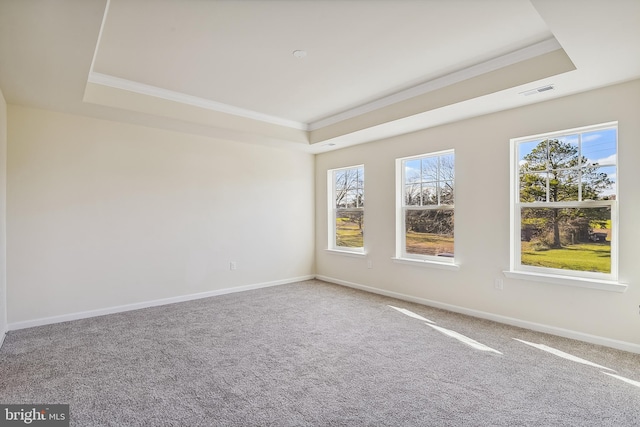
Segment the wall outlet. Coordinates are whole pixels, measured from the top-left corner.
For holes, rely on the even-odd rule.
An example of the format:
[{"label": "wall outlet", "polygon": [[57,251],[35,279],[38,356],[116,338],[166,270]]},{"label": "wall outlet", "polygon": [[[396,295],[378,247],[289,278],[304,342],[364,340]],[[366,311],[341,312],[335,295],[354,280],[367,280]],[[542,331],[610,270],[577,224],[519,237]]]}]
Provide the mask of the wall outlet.
[{"label": "wall outlet", "polygon": [[503,283],[503,279],[499,278],[496,278],[494,282],[494,288],[498,290],[503,290],[504,286]]},{"label": "wall outlet", "polygon": [[372,262],[371,260],[367,260],[367,267],[368,269],[372,269]]},{"label": "wall outlet", "polygon": [[232,260],[229,264],[230,271],[231,270],[237,270],[237,262],[233,261]]}]

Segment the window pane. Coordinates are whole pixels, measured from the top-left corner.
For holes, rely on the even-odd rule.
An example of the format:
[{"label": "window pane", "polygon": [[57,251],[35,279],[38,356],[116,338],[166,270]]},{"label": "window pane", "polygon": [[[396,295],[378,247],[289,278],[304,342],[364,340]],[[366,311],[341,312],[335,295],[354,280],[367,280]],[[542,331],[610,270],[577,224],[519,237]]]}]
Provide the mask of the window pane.
[{"label": "window pane", "polygon": [[612,165],[616,165],[616,151],[617,129],[606,129],[582,134],[582,154],[584,163],[592,165],[596,164],[601,166]]},{"label": "window pane", "polygon": [[363,247],[363,211],[353,211],[347,212],[338,210],[336,213],[336,246],[341,247],[345,247],[358,248]]},{"label": "window pane", "polygon": [[422,159],[422,182],[429,181],[438,181],[438,167],[439,157],[428,157]]},{"label": "window pane", "polygon": [[444,205],[450,205],[454,204],[454,181],[446,181],[440,183],[441,187],[441,198],[440,203]]},{"label": "window pane", "polygon": [[438,205],[437,187],[436,183],[422,183],[422,205]]},{"label": "window pane", "polygon": [[548,168],[553,170],[573,168],[579,167],[580,163],[579,135],[575,134],[549,139],[548,142]]},{"label": "window pane", "polygon": [[455,158],[454,154],[449,154],[440,156],[440,175],[439,179],[442,180],[453,181],[455,176]]},{"label": "window pane", "polygon": [[547,194],[546,185],[547,175],[546,171],[541,173],[521,173],[519,181],[520,188],[519,189],[519,198],[520,202],[526,202],[547,201]]},{"label": "window pane", "polygon": [[521,264],[525,265],[568,270],[607,273],[611,273],[611,211],[609,207],[597,208],[521,208]]},{"label": "window pane", "polygon": [[571,169],[567,170],[552,170],[549,174],[549,202],[568,201],[575,201],[579,200],[579,192],[580,176],[579,169]]},{"label": "window pane", "polygon": [[336,203],[336,207],[346,207],[346,199],[348,187],[347,182],[347,174],[345,170],[335,171],[335,187]]},{"label": "window pane", "polygon": [[415,183],[421,181],[421,164],[420,159],[416,159],[412,160],[408,160],[404,162],[405,183]]},{"label": "window pane", "polygon": [[446,257],[453,257],[454,251],[454,210],[447,210],[434,209],[430,210],[405,210],[405,225],[406,245],[405,249],[407,254],[413,254],[428,255]]},{"label": "window pane", "polygon": [[346,176],[346,189],[349,190],[354,190],[357,188],[358,180],[358,170],[356,169],[349,169],[345,171],[344,172]]},{"label": "window pane", "polygon": [[355,190],[349,190],[346,192],[345,199],[345,207],[348,208],[354,208],[356,207],[357,199],[357,191]]},{"label": "window pane", "polygon": [[582,179],[582,196],[583,200],[615,200],[617,188],[616,181],[616,166],[608,166],[606,167],[589,167],[583,168]]},{"label": "window pane", "polygon": [[421,186],[418,182],[413,184],[409,184],[405,186],[405,196],[404,201],[406,206],[420,206],[420,198]]},{"label": "window pane", "polygon": [[542,171],[547,169],[547,147],[546,140],[542,141],[538,140],[537,141],[523,142],[518,145],[518,163],[521,174],[529,171]]}]

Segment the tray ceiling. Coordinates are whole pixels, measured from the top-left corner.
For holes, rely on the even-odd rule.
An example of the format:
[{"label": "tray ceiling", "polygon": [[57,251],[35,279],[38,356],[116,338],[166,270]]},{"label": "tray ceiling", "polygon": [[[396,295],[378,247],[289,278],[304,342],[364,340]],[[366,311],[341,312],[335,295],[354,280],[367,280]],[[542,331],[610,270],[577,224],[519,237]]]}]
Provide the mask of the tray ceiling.
[{"label": "tray ceiling", "polygon": [[[293,1],[263,0],[225,1],[73,0],[24,2],[4,0],[0,4],[0,85],[9,103],[24,104],[249,142],[292,146],[315,152],[368,141],[640,77],[638,54],[640,2],[633,0],[594,1],[510,0],[463,0]],[[553,83],[555,90],[525,97],[522,92]],[[601,65],[604,54],[615,70]],[[598,37],[591,36],[590,25],[598,28]],[[302,49],[307,55],[299,58],[292,53]]]}]

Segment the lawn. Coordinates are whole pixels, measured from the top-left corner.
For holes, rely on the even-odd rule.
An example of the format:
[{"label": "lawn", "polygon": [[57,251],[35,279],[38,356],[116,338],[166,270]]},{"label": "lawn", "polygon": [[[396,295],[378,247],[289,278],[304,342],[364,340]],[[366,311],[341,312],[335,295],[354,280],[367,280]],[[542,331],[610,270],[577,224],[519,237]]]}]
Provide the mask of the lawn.
[{"label": "lawn", "polygon": [[350,221],[346,218],[336,218],[336,246],[341,247],[363,247],[363,234],[357,223]]},{"label": "lawn", "polygon": [[446,253],[447,254],[454,254],[454,241],[453,237],[447,237],[442,235],[429,233],[420,233],[409,231],[406,235],[406,252],[410,254],[414,254],[431,255],[435,256]]},{"label": "lawn", "polygon": [[521,263],[525,265],[561,269],[595,272],[610,273],[611,269],[611,248],[609,243],[588,243],[572,245],[568,245],[560,249],[552,249],[540,251],[533,251],[529,242],[522,242],[521,251]]}]

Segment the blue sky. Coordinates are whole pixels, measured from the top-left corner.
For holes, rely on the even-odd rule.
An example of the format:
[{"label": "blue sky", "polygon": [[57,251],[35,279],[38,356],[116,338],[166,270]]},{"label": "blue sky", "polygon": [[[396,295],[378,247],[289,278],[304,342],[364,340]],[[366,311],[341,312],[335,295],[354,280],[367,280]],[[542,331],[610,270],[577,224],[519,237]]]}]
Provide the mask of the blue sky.
[{"label": "blue sky", "polygon": [[[616,161],[616,129],[606,129],[582,133],[582,155],[588,158],[591,163],[597,163],[601,165],[615,165]],[[543,139],[533,140],[534,141],[520,143],[518,156],[521,163],[526,155],[530,153]],[[569,143],[577,147],[578,141],[578,134],[572,134],[557,138],[563,141]]]},{"label": "blue sky", "polygon": [[[617,189],[617,172],[616,168],[617,152],[617,130],[614,128],[610,128],[582,133],[582,143],[581,150],[582,156],[586,157],[589,163],[596,163],[601,166],[597,171],[606,173],[613,184],[609,189],[603,191],[602,195],[608,195],[615,194]],[[518,151],[519,165],[524,163],[524,157],[532,151],[543,139],[539,139],[521,143],[518,146]],[[579,139],[579,134],[570,134],[557,138],[560,140],[578,147]]]}]

